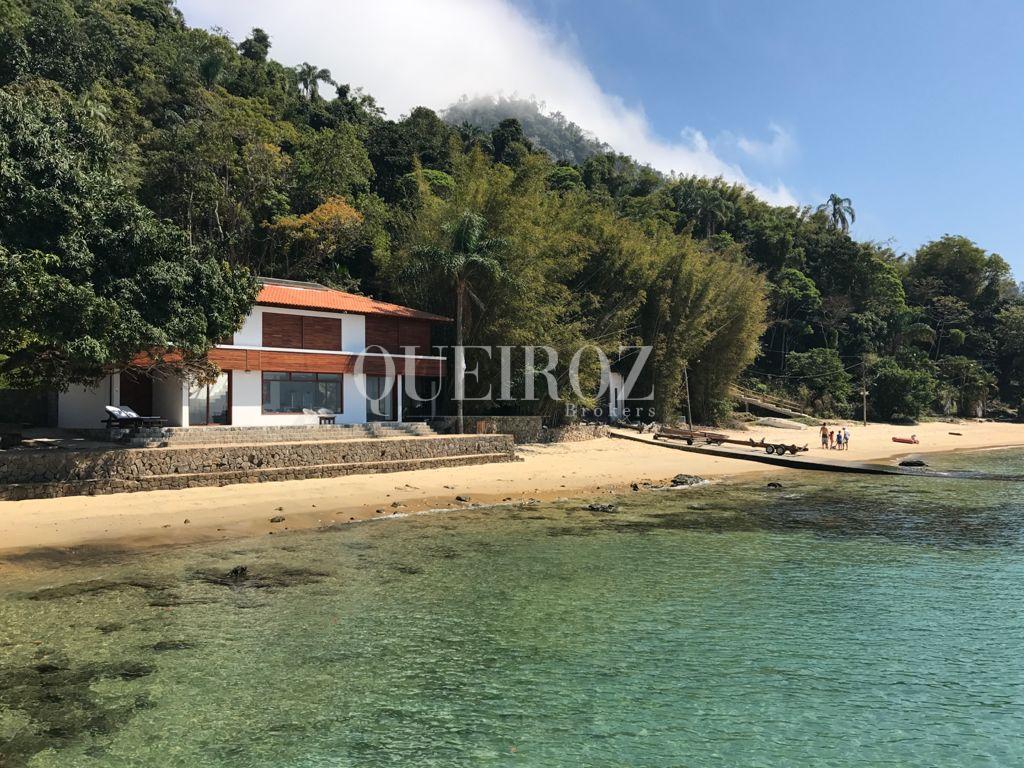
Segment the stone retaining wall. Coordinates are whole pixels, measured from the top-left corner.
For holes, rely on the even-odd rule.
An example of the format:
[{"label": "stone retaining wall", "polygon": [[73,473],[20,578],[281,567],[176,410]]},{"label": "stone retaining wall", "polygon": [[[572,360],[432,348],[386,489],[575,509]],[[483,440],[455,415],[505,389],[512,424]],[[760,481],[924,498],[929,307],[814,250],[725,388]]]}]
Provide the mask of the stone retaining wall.
[{"label": "stone retaining wall", "polygon": [[[515,443],[535,443],[544,441],[542,421],[542,416],[520,416],[497,415],[493,416],[464,416],[464,429],[467,434],[477,433],[478,429],[482,429],[484,434],[508,434],[513,436]],[[455,431],[457,427],[457,420],[454,416],[443,420],[438,420],[439,429],[446,431]]]},{"label": "stone retaining wall", "polygon": [[[481,423],[485,434],[511,434],[517,443],[578,442],[608,436],[607,426],[602,424],[573,424],[552,428],[544,428],[541,416],[468,416],[464,419],[466,433],[476,433]],[[455,430],[455,420],[451,419],[445,425],[445,429]]]},{"label": "stone retaining wall", "polygon": [[372,473],[514,460],[514,445],[509,435],[464,435],[460,436],[425,437],[158,448],[81,450],[44,450],[10,451],[0,455],[0,499],[19,499],[138,490],[164,489]]},{"label": "stone retaining wall", "polygon": [[560,427],[546,430],[547,442],[580,442],[608,436],[608,426],[601,424],[573,424]]}]

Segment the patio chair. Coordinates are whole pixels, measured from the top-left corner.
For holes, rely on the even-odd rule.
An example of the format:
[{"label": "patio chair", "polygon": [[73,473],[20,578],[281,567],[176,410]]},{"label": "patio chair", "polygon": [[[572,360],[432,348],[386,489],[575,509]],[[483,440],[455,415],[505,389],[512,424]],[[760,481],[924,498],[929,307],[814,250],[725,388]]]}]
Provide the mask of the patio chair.
[{"label": "patio chair", "polygon": [[163,427],[167,420],[154,416],[141,416],[129,407],[108,405],[104,407],[109,417],[101,421],[109,428],[136,430],[143,427]]}]

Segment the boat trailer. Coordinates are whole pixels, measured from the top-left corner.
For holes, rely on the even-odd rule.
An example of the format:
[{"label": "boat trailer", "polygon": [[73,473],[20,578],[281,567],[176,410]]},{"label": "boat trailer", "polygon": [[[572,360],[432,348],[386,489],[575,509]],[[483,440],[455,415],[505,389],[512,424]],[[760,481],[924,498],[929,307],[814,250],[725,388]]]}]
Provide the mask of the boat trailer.
[{"label": "boat trailer", "polygon": [[663,439],[684,440],[689,446],[699,441],[707,445],[733,444],[753,448],[763,448],[767,454],[783,455],[787,453],[794,454],[808,451],[807,444],[801,447],[794,444],[775,443],[766,441],[763,436],[759,442],[750,438],[746,440],[732,438],[724,434],[698,430],[670,428],[662,427],[653,436],[654,440]]}]

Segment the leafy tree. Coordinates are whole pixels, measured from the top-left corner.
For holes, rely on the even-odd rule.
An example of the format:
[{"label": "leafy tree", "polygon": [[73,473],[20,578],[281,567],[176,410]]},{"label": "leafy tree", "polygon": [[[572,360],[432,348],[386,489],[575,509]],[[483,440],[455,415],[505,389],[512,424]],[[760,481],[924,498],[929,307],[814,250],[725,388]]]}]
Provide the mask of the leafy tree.
[{"label": "leafy tree", "polygon": [[995,377],[987,371],[976,361],[961,355],[942,358],[938,363],[940,379],[951,391],[956,411],[959,415],[972,416],[980,415],[996,383]]},{"label": "leafy tree", "polygon": [[301,210],[315,207],[334,197],[344,197],[352,201],[369,192],[374,170],[364,146],[355,127],[344,123],[336,128],[305,132],[294,145],[292,160],[286,169],[292,189],[290,195],[291,205]]},{"label": "leafy tree", "polygon": [[558,191],[577,190],[583,190],[583,183],[582,176],[576,168],[569,166],[555,166],[548,175],[548,184],[550,189]]},{"label": "leafy tree", "polygon": [[263,30],[259,28],[253,28],[251,35],[238,46],[239,51],[243,57],[257,63],[262,63],[266,61],[270,48],[270,39],[268,34]]},{"label": "leafy tree", "polygon": [[852,378],[835,349],[818,347],[802,353],[795,352],[790,354],[787,375],[794,391],[816,412],[825,414],[838,415],[845,413],[852,390]]},{"label": "leafy tree", "polygon": [[936,379],[927,369],[903,367],[895,358],[885,357],[877,362],[871,372],[872,379],[869,388],[869,401],[872,411],[876,417],[886,421],[900,417],[917,418],[927,409],[935,397],[937,384]]},{"label": "leafy tree", "polygon": [[998,301],[1016,295],[1016,287],[1011,278],[1009,268],[1005,261],[996,254],[990,254],[967,238],[947,235],[920,248],[909,262],[907,280],[910,291],[917,301],[925,304],[941,295],[956,297],[975,312]]},{"label": "leafy tree", "polygon": [[781,330],[781,369],[785,370],[788,351],[793,341],[798,341],[812,332],[811,320],[821,308],[822,298],[814,282],[803,273],[795,269],[787,268],[781,271],[772,288],[771,295],[774,325]]},{"label": "leafy tree", "polygon": [[364,217],[341,197],[331,197],[308,214],[281,217],[268,226],[284,264],[274,269],[275,273],[285,277],[309,278],[315,276],[346,289],[357,287],[352,283],[348,261],[351,253],[359,242],[360,231]]},{"label": "leafy tree", "polygon": [[213,341],[234,331],[241,323],[255,297],[255,286],[248,275],[189,246],[183,233],[139,205],[114,170],[119,149],[101,126],[90,120],[60,86],[32,83],[0,89],[0,306],[0,376],[16,385],[64,388],[73,383],[91,383],[106,373],[130,367],[141,352],[155,355],[144,365],[197,375],[210,374],[203,356]]}]

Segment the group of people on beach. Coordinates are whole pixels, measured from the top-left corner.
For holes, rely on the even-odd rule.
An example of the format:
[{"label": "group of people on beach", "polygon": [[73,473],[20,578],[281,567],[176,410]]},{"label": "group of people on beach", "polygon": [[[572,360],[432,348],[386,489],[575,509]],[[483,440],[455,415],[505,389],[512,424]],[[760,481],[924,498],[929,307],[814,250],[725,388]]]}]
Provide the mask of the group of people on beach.
[{"label": "group of people on beach", "polygon": [[820,429],[821,443],[823,449],[836,450],[848,450],[849,446],[850,433],[847,427],[838,427],[830,430],[827,424],[823,422]]}]

